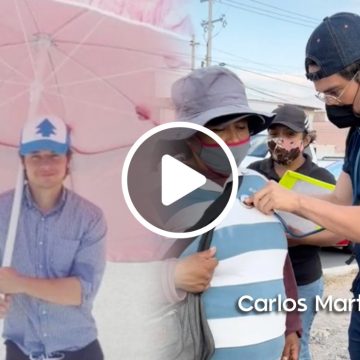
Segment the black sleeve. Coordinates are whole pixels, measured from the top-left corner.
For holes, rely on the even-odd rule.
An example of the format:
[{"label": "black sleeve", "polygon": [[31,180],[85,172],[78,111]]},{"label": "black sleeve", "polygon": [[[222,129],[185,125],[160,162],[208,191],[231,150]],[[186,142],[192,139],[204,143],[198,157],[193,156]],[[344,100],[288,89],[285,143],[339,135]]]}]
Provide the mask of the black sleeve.
[{"label": "black sleeve", "polygon": [[351,128],[347,136],[346,143],[345,157],[344,158],[343,171],[348,174],[350,174],[351,163],[349,157],[349,152],[351,145],[352,134],[354,133],[355,129],[356,128]]},{"label": "black sleeve", "polygon": [[266,158],[267,159],[260,160],[249,164],[247,168],[250,169],[257,171],[260,174],[264,176],[268,179],[276,180],[278,183],[279,179],[273,179],[270,175],[267,170],[268,169],[268,165],[265,163],[270,160]]},{"label": "black sleeve", "polygon": [[252,163],[251,163],[246,167],[249,169],[255,170],[259,172],[260,172],[260,166],[262,162],[262,160],[258,160],[260,161],[256,161]]},{"label": "black sleeve", "polygon": [[311,173],[311,175],[308,175],[318,180],[333,184],[335,185],[336,183],[335,177],[326,169],[321,167],[316,167]]}]

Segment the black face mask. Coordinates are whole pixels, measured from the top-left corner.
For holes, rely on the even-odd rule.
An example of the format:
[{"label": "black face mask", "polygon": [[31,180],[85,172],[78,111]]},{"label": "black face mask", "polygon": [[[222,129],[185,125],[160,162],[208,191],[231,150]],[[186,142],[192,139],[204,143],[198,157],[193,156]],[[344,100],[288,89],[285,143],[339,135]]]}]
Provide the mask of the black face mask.
[{"label": "black face mask", "polygon": [[360,115],[354,113],[352,104],[348,105],[340,106],[330,106],[326,105],[326,111],[329,121],[339,128],[356,127],[360,127]]}]

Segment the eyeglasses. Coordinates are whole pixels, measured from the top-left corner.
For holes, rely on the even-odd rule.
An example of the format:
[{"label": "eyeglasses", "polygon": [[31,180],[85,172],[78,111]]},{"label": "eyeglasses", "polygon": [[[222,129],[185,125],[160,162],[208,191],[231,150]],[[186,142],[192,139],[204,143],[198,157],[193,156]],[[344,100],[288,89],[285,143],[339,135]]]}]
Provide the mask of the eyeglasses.
[{"label": "eyeglasses", "polygon": [[340,94],[336,96],[328,94],[322,92],[318,92],[315,96],[317,98],[321,101],[327,104],[342,104],[341,96],[342,97],[343,96],[353,80],[356,78],[359,72],[358,70],[351,79],[343,89],[340,93]]}]

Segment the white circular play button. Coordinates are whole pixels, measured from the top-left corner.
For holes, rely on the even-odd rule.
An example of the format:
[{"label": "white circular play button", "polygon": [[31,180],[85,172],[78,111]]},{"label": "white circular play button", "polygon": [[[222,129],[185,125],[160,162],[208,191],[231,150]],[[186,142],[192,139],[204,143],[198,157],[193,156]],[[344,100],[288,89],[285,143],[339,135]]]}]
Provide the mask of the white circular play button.
[{"label": "white circular play button", "polygon": [[206,184],[206,177],[170,155],[163,155],[161,163],[161,201],[163,205],[168,206],[174,203],[202,186]]},{"label": "white circular play button", "polygon": [[[122,175],[122,185],[124,197],[128,207],[137,220],[148,229],[162,236],[173,238],[189,238],[198,236],[212,229],[224,219],[235,200],[238,187],[238,170],[232,154],[228,147],[215,133],[204,127],[190,123],[178,122],[173,122],[155,127],[139,138],[131,148],[125,159]],[[227,201],[223,202],[214,220],[198,227],[196,225],[204,213],[223,192],[223,187],[215,183],[204,174],[193,168],[186,160],[189,155],[190,150],[186,139],[179,137],[180,133],[189,133],[192,137],[195,132],[201,132],[212,138],[222,148],[224,161],[228,161],[232,171],[232,189]]]}]

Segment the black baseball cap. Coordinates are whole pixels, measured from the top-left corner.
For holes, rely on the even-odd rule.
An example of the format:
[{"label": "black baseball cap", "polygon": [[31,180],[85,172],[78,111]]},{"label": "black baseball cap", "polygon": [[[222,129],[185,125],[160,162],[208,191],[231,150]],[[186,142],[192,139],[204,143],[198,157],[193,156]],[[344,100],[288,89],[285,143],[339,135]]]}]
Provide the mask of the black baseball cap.
[{"label": "black baseball cap", "polygon": [[[325,18],[319,26],[314,30],[309,39],[306,48],[306,56],[305,61],[306,77],[312,81],[321,79],[337,73],[353,63],[360,61],[360,16],[353,13],[341,12]],[[309,72],[309,66],[313,61],[320,69],[315,72]]]},{"label": "black baseball cap", "polygon": [[275,115],[270,127],[277,125],[283,125],[287,127],[296,132],[302,132],[307,131],[308,127],[307,115],[302,109],[297,106],[293,105],[284,105],[277,108],[273,111]]}]

